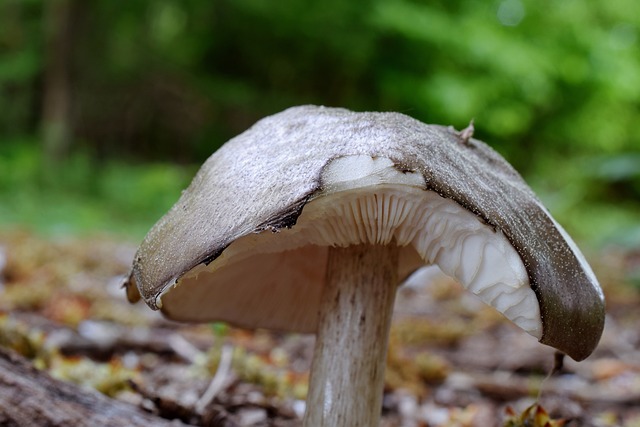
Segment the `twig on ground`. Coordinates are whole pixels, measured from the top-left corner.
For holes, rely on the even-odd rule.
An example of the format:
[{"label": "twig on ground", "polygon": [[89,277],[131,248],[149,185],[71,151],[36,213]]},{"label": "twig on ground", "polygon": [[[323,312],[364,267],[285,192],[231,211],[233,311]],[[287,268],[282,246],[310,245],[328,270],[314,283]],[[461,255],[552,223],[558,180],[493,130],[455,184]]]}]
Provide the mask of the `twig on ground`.
[{"label": "twig on ground", "polygon": [[202,415],[208,405],[212,402],[215,397],[222,389],[230,371],[233,353],[233,347],[230,345],[224,345],[221,350],[220,361],[219,360],[218,368],[206,391],[196,403],[195,410],[198,414]]}]

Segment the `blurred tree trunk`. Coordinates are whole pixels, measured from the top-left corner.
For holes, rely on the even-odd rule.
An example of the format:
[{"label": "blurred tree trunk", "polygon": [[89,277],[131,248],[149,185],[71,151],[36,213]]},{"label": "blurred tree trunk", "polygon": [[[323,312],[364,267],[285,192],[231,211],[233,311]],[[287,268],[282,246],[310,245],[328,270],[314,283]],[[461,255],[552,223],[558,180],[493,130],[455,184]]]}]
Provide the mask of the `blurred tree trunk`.
[{"label": "blurred tree trunk", "polygon": [[44,3],[44,22],[45,28],[44,35],[45,56],[43,91],[42,133],[44,154],[45,179],[50,180],[55,171],[68,156],[71,144],[72,125],[71,120],[71,106],[70,73],[72,56],[73,36],[71,29],[72,15],[75,0],[49,0]]}]

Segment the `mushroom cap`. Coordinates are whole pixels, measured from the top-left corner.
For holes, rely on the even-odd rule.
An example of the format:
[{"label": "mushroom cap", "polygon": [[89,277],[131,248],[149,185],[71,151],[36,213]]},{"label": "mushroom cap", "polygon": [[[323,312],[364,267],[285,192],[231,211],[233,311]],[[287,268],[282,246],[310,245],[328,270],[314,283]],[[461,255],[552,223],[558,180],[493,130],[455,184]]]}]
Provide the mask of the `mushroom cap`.
[{"label": "mushroom cap", "polygon": [[[331,206],[349,206],[348,189],[392,202],[406,193],[411,200],[427,200],[425,205],[412,210],[414,216],[442,205],[441,218],[461,218],[462,228],[483,230],[503,252],[491,257],[487,270],[493,270],[505,258],[516,276],[523,274],[518,286],[537,298],[541,328],[527,327],[515,321],[519,314],[508,315],[509,306],[498,309],[545,344],[555,347],[578,361],[587,357],[598,343],[604,326],[604,297],[593,272],[569,236],[550,215],[516,171],[488,145],[446,127],[427,125],[399,113],[357,113],[342,109],[302,105],[263,119],[245,132],[229,141],[208,159],[178,201],[150,231],[139,248],[126,286],[130,300],[136,299],[135,285],[148,305],[177,320],[196,321],[223,320],[253,328],[266,325],[241,320],[255,312],[264,311],[253,319],[278,319],[267,327],[304,331],[314,331],[317,299],[323,282],[327,246],[350,244],[317,237],[310,244],[294,240],[281,248],[277,242],[298,234],[309,217],[324,216]],[[398,233],[364,243],[383,244],[393,243],[408,247],[400,261],[401,278],[425,263],[438,262],[438,251],[411,249],[411,238],[402,238]],[[265,289],[249,303],[242,302],[254,285],[271,275],[278,278],[280,302]],[[224,299],[208,300],[209,291],[203,290],[191,297],[193,289],[203,289],[214,286],[225,287]],[[454,265],[447,272],[469,287],[468,273]],[[291,304],[301,306],[290,315],[275,315],[276,311],[289,312]],[[462,254],[483,245],[460,250],[449,258],[464,258]],[[351,176],[349,170],[363,167],[367,171]],[[495,294],[482,299],[496,307]],[[261,247],[261,253],[253,254],[251,249]],[[527,299],[525,292],[515,299]],[[424,235],[437,234],[434,228]]]}]

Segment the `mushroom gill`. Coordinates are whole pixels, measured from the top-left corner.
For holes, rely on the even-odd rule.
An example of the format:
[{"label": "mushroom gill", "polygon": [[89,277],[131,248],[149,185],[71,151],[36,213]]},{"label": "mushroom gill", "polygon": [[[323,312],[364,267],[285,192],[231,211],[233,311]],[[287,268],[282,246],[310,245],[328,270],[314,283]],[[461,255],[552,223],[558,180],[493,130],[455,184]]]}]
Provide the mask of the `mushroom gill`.
[{"label": "mushroom gill", "polygon": [[[193,320],[191,307],[195,307],[204,299],[233,300],[235,295],[243,294],[242,313],[217,306],[203,316],[247,326],[255,322],[274,329],[313,332],[316,326],[316,314],[326,265],[327,247],[344,247],[361,244],[382,245],[394,244],[401,247],[399,271],[400,278],[405,278],[413,271],[423,265],[438,265],[443,272],[452,277],[487,304],[491,305],[525,331],[539,339],[542,334],[539,303],[529,284],[527,272],[518,254],[503,234],[457,203],[425,188],[424,178],[420,174],[398,169],[391,159],[358,155],[335,159],[325,167],[321,177],[322,189],[306,204],[294,226],[277,232],[265,231],[244,236],[227,247],[220,256],[208,265],[200,264],[188,272],[161,295],[162,299],[170,298],[174,302],[171,317],[175,319]],[[297,310],[284,311],[277,309],[286,304],[297,306]],[[241,292],[239,288],[246,284],[252,291]],[[304,293],[306,299],[296,298]]]}]

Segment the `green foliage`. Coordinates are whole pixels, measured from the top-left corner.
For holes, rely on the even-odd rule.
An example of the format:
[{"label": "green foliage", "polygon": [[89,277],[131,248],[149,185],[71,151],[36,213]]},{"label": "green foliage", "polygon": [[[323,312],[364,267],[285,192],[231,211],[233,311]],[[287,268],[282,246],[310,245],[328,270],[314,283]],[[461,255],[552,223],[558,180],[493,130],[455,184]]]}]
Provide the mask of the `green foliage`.
[{"label": "green foliage", "polygon": [[54,182],[48,182],[43,175],[41,152],[34,145],[21,140],[2,142],[0,150],[0,228],[12,224],[23,224],[45,233],[57,234],[108,231],[134,241],[140,239],[148,229],[178,198],[182,189],[187,186],[195,170],[166,163],[156,163],[140,165],[127,164],[112,160],[100,165],[87,154],[75,153],[64,167],[56,171]]},{"label": "green foliage", "polygon": [[[420,58],[393,69],[388,90],[397,89],[396,98],[402,102],[413,101],[412,107],[426,118],[445,123],[452,122],[460,128],[473,116],[480,134],[498,146],[522,170],[528,171],[535,167],[539,158],[555,151],[572,155],[588,153],[610,153],[640,148],[640,135],[630,131],[637,117],[640,94],[640,56],[637,49],[640,10],[637,2],[629,1],[586,3],[570,1],[545,5],[529,0],[505,0],[497,3],[488,2],[458,1],[445,6],[406,1],[380,2],[374,13],[375,22],[393,37],[408,40],[400,54],[408,58]],[[395,87],[394,81],[411,82]]]},{"label": "green foliage", "polygon": [[[108,215],[96,207],[75,219],[98,218],[97,224],[109,222],[103,216],[147,218],[158,212],[147,203],[168,206],[183,179],[184,168],[164,164],[199,164],[226,140],[244,130],[261,117],[297,104],[314,103],[364,110],[392,110],[404,112],[423,121],[464,127],[475,118],[476,136],[490,143],[522,172],[561,221],[581,237],[630,241],[640,234],[639,133],[634,129],[640,113],[640,3],[635,0],[568,0],[548,4],[529,0],[456,1],[372,0],[310,2],[303,0],[222,0],[218,1],[136,0],[124,6],[111,0],[71,1],[71,102],[75,153],[55,180],[58,191],[43,191],[38,153],[43,91],[46,87],[47,41],[56,26],[45,27],[49,3],[42,0],[8,0],[0,4],[0,148],[0,185],[15,206],[0,205],[2,219],[31,217],[15,210],[22,206],[35,215],[47,197],[62,197],[53,204],[64,207],[66,199],[90,197],[91,203],[113,203]],[[149,170],[126,164],[150,162]]]},{"label": "green foliage", "polygon": [[38,94],[33,83],[38,79],[42,66],[43,58],[39,1],[32,0],[19,2],[15,0],[0,3],[0,113],[0,138],[4,132],[17,133],[28,132],[33,121],[33,101]]}]

